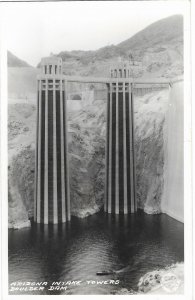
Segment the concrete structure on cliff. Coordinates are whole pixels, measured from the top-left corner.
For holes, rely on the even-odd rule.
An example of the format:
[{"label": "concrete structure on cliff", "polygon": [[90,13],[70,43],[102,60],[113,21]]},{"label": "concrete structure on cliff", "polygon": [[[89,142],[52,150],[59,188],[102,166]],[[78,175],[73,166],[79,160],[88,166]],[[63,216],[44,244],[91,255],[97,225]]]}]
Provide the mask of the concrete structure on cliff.
[{"label": "concrete structure on cliff", "polygon": [[155,85],[157,88],[170,87],[170,82],[163,79],[142,80],[137,78],[135,81],[132,77],[132,66],[128,63],[119,63],[111,69],[110,78],[77,77],[71,76],[67,76],[62,73],[62,62],[61,58],[55,57],[43,58],[41,64],[42,74],[38,75],[37,114],[36,164],[35,169],[35,191],[34,214],[34,221],[38,223],[42,223],[46,224],[51,223],[55,224],[69,221],[71,217],[71,205],[70,197],[67,137],[67,113],[66,106],[68,82],[103,84],[107,87],[107,128],[106,151],[106,177],[105,190],[104,211],[108,213],[119,214],[124,214],[135,213],[137,209],[136,192],[136,177],[134,147],[134,121],[133,98],[136,91],[150,87],[152,91]]}]

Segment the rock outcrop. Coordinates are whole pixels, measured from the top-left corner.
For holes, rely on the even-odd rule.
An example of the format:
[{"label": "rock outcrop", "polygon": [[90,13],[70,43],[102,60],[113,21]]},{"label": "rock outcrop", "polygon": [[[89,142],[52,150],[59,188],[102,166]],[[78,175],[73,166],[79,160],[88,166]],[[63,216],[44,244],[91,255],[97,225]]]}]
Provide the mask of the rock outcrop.
[{"label": "rock outcrop", "polygon": [[182,263],[177,263],[177,264],[170,266],[166,267],[165,269],[155,270],[151,272],[146,273],[143,277],[140,278],[138,285],[138,292],[143,294],[161,294],[159,295],[166,294],[183,294],[184,292],[184,264]]}]

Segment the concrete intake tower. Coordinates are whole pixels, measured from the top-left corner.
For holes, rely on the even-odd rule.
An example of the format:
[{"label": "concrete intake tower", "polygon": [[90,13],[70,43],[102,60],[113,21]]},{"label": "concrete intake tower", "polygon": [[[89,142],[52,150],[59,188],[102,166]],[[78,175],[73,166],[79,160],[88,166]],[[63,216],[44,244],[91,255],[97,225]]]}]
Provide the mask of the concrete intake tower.
[{"label": "concrete intake tower", "polygon": [[111,78],[110,83],[107,84],[108,88],[107,111],[107,128],[106,151],[106,185],[104,209],[107,213],[122,214],[134,213],[137,209],[136,202],[135,179],[134,139],[134,127],[133,116],[134,112],[133,107],[133,85],[130,80],[132,68],[131,70],[131,64],[122,62],[111,68]]},{"label": "concrete intake tower", "polygon": [[66,82],[62,75],[62,62],[61,58],[55,57],[51,57],[47,58],[42,58],[41,65],[42,74],[38,76],[37,115],[36,156],[35,179],[35,191],[34,214],[34,221],[38,223],[42,223],[46,224],[51,223],[55,224],[65,222],[70,220],[70,199],[68,166],[67,135],[66,87]]}]

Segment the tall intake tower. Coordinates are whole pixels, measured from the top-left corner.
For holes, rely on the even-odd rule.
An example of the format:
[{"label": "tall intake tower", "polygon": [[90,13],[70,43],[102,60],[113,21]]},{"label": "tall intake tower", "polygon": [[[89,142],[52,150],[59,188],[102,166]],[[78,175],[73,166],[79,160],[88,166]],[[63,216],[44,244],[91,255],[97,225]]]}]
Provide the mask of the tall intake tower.
[{"label": "tall intake tower", "polygon": [[106,151],[106,177],[104,210],[109,213],[118,214],[124,214],[133,213],[137,211],[136,198],[135,169],[134,146],[134,132],[133,109],[133,100],[132,68],[129,62],[120,62],[110,70],[111,76],[110,83],[108,83],[107,116],[107,128]]},{"label": "tall intake tower", "polygon": [[42,73],[38,76],[37,85],[38,89],[37,98],[37,113],[36,156],[35,179],[35,191],[34,214],[34,221],[38,223],[42,223],[46,224],[51,223],[55,224],[65,222],[70,220],[70,202],[69,187],[68,160],[67,137],[67,126],[66,103],[66,82],[62,74],[62,58],[54,57],[43,58],[41,62],[41,67]]}]

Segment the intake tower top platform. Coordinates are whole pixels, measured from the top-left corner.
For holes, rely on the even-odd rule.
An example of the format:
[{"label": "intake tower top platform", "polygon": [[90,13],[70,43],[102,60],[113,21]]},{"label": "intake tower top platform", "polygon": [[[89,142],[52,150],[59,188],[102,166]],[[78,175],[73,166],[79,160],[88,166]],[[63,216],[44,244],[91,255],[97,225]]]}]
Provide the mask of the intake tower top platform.
[{"label": "intake tower top platform", "polygon": [[41,68],[42,74],[49,75],[61,75],[62,73],[62,59],[60,57],[54,56],[49,56],[51,57],[46,57],[42,58],[41,63]]}]

